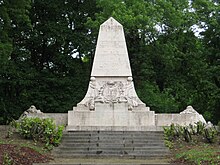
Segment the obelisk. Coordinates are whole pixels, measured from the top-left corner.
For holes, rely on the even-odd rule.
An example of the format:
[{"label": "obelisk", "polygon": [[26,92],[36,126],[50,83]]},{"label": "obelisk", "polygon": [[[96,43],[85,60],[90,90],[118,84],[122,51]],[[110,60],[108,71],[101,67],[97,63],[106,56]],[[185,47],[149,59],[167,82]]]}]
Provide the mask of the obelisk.
[{"label": "obelisk", "polygon": [[138,98],[134,86],[127,49],[123,28],[123,26],[113,18],[111,17],[100,26],[93,64],[90,81],[87,92],[83,100],[74,107],[73,110],[68,112],[68,129],[77,130],[89,130],[93,129],[104,130],[130,130],[134,128],[152,125],[155,124],[153,111],[149,111],[149,107],[146,107],[144,103]]},{"label": "obelisk", "polygon": [[91,76],[98,77],[102,76],[103,77],[127,77],[132,76],[130,65],[125,38],[123,28],[121,24],[117,22],[114,18],[111,17],[105,22],[100,26],[97,44],[96,49]]}]

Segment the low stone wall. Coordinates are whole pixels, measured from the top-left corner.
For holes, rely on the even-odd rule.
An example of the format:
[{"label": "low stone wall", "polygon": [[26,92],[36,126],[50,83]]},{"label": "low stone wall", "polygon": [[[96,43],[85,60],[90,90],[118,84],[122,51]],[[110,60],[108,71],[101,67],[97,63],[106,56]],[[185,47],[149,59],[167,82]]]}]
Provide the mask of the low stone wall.
[{"label": "low stone wall", "polygon": [[200,121],[206,123],[202,115],[193,113],[185,113],[183,114],[155,114],[155,122],[156,126],[168,126],[172,124],[172,123],[175,124],[181,125],[183,126],[191,124],[195,124],[195,123]]},{"label": "low stone wall", "polygon": [[68,122],[68,114],[66,113],[31,113],[26,116],[28,117],[33,117],[46,118],[50,118],[54,119],[56,125],[62,125],[66,126]]},{"label": "low stone wall", "polygon": [[[202,121],[201,118],[203,119],[202,115],[196,114],[154,114],[155,118],[155,125],[153,125],[157,127],[168,126],[172,124],[172,123],[184,126],[185,125],[194,124],[199,121]],[[56,125],[63,125],[67,126],[68,122],[68,114],[66,113],[32,113],[27,116],[28,117],[33,117],[46,118],[50,118],[54,119]],[[119,130],[123,130],[125,128],[121,126]],[[74,128],[78,128],[80,131],[82,127],[83,129],[82,125],[79,129],[77,126]],[[87,129],[91,129],[91,127],[87,126]],[[133,128],[131,129],[132,131],[135,127],[129,126]],[[98,128],[96,127],[92,128],[96,130]],[[110,131],[113,128],[110,127],[106,129],[109,130],[107,129],[111,128]],[[143,130],[147,129],[144,127],[143,127],[144,128]],[[153,126],[152,124],[151,126]],[[137,127],[139,126],[135,126]],[[205,120],[204,121],[205,123]],[[149,126],[150,128],[150,125]]]},{"label": "low stone wall", "polygon": [[[105,125],[107,121],[104,121],[107,117],[103,117],[105,113],[101,113],[102,115],[97,116],[97,117],[94,121],[99,119],[99,120],[103,119],[103,124],[102,126],[91,125],[91,126],[83,124],[80,125],[80,122],[83,122],[83,118],[74,118],[76,119],[69,118],[69,123],[74,122],[74,124],[68,124],[68,113],[31,113],[26,116],[29,117],[50,118],[54,119],[56,125],[62,125],[67,126],[66,130],[102,130],[121,131],[125,131],[123,130],[132,131],[136,130],[143,131],[151,131],[162,130],[163,125],[164,126],[168,126],[172,124],[176,124],[184,126],[186,125],[193,124],[200,121],[206,123],[206,122],[203,117],[203,116],[197,113],[191,113],[169,114],[156,114],[155,115],[153,111],[152,111],[145,112],[150,114],[151,118],[150,119],[154,120],[153,122],[146,119],[144,120],[149,123],[148,124],[144,123],[142,126],[140,118],[137,118],[137,125],[132,125],[132,123],[129,123],[129,115],[124,117],[123,115],[120,120],[123,125],[112,125],[114,126]],[[128,113],[134,113],[132,111]],[[74,117],[74,114],[70,115]],[[68,111],[71,112],[76,112],[74,111]]]}]

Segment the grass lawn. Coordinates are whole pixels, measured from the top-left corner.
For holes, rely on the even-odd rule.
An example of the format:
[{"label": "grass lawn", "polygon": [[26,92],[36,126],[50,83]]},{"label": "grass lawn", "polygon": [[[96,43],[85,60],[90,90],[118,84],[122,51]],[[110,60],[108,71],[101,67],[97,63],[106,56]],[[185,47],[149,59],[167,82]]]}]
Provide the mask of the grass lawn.
[{"label": "grass lawn", "polygon": [[173,148],[171,149],[172,155],[172,163],[176,164],[180,164],[205,165],[216,165],[220,164],[220,136],[219,134],[215,142],[213,143],[206,143],[204,139],[198,139],[198,135],[197,137],[193,137],[193,139],[197,139],[196,141],[186,142],[182,140],[179,139],[173,142]]}]

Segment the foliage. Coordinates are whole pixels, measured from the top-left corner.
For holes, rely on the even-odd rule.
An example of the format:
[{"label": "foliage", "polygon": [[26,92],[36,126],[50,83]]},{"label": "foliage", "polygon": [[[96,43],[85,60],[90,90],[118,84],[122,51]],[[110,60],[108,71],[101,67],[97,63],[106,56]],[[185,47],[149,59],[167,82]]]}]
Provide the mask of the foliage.
[{"label": "foliage", "polygon": [[203,140],[203,138],[207,141],[205,142],[211,143],[215,142],[215,141],[217,137],[217,131],[215,127],[205,127],[205,124],[201,122],[198,122],[194,125],[182,126],[171,124],[170,126],[162,128],[164,129],[164,133],[165,139],[166,140],[171,142],[175,140],[182,139],[187,142],[189,142],[193,141],[193,135],[200,136]]},{"label": "foliage", "polygon": [[[89,73],[90,63],[84,63],[80,57],[84,56],[85,49],[82,47],[89,48],[86,41],[88,38],[86,35],[87,29],[83,24],[88,16],[92,17],[96,8],[94,1],[88,1],[84,2],[78,1],[72,2],[66,0],[48,1],[35,1],[23,0],[13,1],[5,0],[0,3],[0,20],[5,20],[1,24],[8,27],[0,28],[0,50],[4,48],[0,53],[5,53],[0,57],[5,59],[0,61],[1,70],[0,71],[0,124],[4,124],[8,121],[18,118],[25,109],[33,104],[40,108],[44,112],[67,112],[75,104],[81,100],[86,92],[87,85],[89,78]],[[2,32],[6,35],[1,35]],[[78,56],[75,57],[78,52]]]},{"label": "foliage", "polygon": [[190,1],[186,0],[168,1],[160,0],[154,1],[132,0],[112,0],[108,1],[98,0],[80,0],[76,1],[66,0],[53,0],[42,1],[18,0],[14,1],[8,0],[1,0],[0,5],[0,119],[0,124],[5,124],[13,119],[17,119],[25,109],[31,105],[35,105],[44,112],[66,112],[79,102],[86,93],[92,61],[94,55],[99,25],[112,16],[124,26],[125,34],[135,85],[140,98],[156,112],[168,113],[179,112],[184,109],[187,105],[191,105],[208,120],[216,124],[220,117],[220,81],[219,77],[220,39],[219,2],[214,0],[196,0]]},{"label": "foliage", "polygon": [[184,128],[183,136],[186,142],[190,142],[192,139],[191,134],[188,129],[189,128],[184,127],[183,130]]},{"label": "foliage", "polygon": [[202,134],[203,133],[205,128],[205,124],[201,122],[197,122],[196,129],[196,133],[198,134]]},{"label": "foliage", "polygon": [[[202,123],[203,122],[198,122],[194,124],[196,125],[181,126],[172,124],[171,126],[167,127],[164,128],[165,140],[165,145],[170,148],[173,153],[175,157],[172,161],[172,163],[177,164],[182,164],[180,163],[189,164],[219,164],[220,162],[219,151],[219,136],[214,126],[211,127],[211,125]],[[168,137],[170,138],[165,138]]]},{"label": "foliage", "polygon": [[[172,1],[165,1],[161,0],[155,1],[144,1],[140,0],[132,1],[113,0],[109,2],[100,0],[96,4],[102,10],[97,13],[95,19],[89,18],[87,24],[91,31],[95,31],[91,36],[97,35],[98,26],[109,17],[112,16],[124,26],[129,55],[134,75],[133,75],[137,91],[141,99],[156,112],[178,112],[183,109],[188,105],[193,105],[201,114],[208,114],[209,111],[211,115],[205,115],[207,120],[211,120],[219,118],[219,96],[220,98],[219,82],[216,70],[219,69],[218,64],[208,62],[208,54],[213,55],[218,62],[219,56],[217,42],[215,42],[215,48],[211,49],[207,49],[207,44],[210,39],[218,41],[218,36],[214,37],[210,28],[209,33],[197,32],[195,27],[203,28],[209,22],[209,16],[213,20],[212,29],[218,30],[219,23],[217,14],[210,13],[213,12],[218,13],[219,9],[219,3],[215,1],[205,1],[201,0],[193,1],[184,0]],[[206,34],[209,39],[205,43],[203,36]],[[208,12],[206,12],[205,8],[208,8]],[[199,26],[204,23],[203,27]],[[214,113],[218,115],[213,116]],[[213,72],[211,68],[215,70]]]},{"label": "foliage", "polygon": [[13,164],[13,159],[11,158],[10,157],[6,152],[3,156],[3,165],[9,165]]},{"label": "foliage", "polygon": [[37,140],[41,141],[45,143],[47,148],[51,148],[51,146],[55,146],[59,145],[60,141],[62,137],[62,133],[64,128],[64,126],[58,126],[57,128],[52,119],[48,118],[44,119],[36,118],[23,118],[18,121],[17,121],[15,126],[17,130],[20,134],[26,138],[30,139]]},{"label": "foliage", "polygon": [[191,149],[187,151],[180,153],[176,155],[176,158],[181,158],[190,162],[192,162],[199,165],[204,163],[205,164],[219,164],[220,162],[219,150],[214,149],[210,146],[204,145],[204,146],[196,148]]},{"label": "foliage", "polygon": [[171,141],[175,139],[176,137],[176,132],[177,134],[175,126],[176,125],[172,124],[168,127],[163,127],[164,131],[165,139]]},{"label": "foliage", "polygon": [[204,129],[204,131],[203,135],[209,144],[210,143],[214,143],[217,137],[217,131],[213,126],[212,128],[208,128]]},{"label": "foliage", "polygon": [[172,149],[174,145],[171,141],[167,140],[164,141],[166,147],[169,147],[167,148]]}]

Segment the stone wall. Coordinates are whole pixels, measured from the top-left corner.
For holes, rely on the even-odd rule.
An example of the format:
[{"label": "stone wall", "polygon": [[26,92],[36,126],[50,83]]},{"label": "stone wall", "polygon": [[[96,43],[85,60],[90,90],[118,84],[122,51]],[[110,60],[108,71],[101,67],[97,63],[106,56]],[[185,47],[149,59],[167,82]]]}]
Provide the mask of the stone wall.
[{"label": "stone wall", "polygon": [[68,122],[67,120],[68,118],[68,114],[66,113],[31,113],[26,116],[28,117],[33,117],[46,118],[50,118],[54,119],[56,125],[62,125],[66,126]]},{"label": "stone wall", "polygon": [[172,124],[172,123],[175,124],[181,125],[183,126],[191,124],[195,124],[195,123],[200,121],[204,122],[204,121],[200,119],[204,117],[201,116],[203,115],[190,113],[187,113],[183,114],[155,114],[155,122],[156,126],[168,126]]}]

